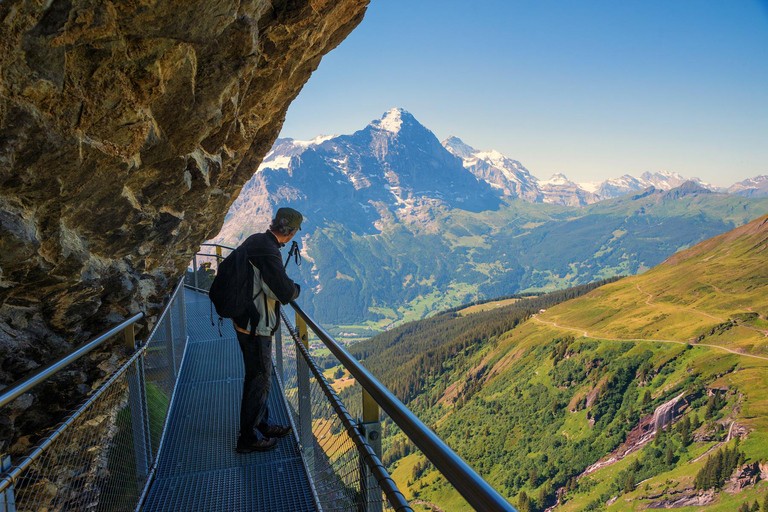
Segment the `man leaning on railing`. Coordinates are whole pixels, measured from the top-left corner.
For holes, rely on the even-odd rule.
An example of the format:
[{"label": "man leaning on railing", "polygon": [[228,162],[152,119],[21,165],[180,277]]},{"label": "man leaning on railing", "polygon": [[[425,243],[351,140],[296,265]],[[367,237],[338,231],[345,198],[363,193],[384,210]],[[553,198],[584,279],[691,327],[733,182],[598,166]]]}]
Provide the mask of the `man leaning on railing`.
[{"label": "man leaning on railing", "polygon": [[277,425],[270,419],[267,402],[270,390],[272,368],[271,359],[271,349],[272,337],[278,328],[280,319],[279,310],[280,304],[286,304],[300,296],[300,287],[289,278],[282,263],[280,248],[290,241],[301,227],[303,216],[297,211],[290,208],[279,208],[267,232],[252,235],[244,241],[241,247],[247,251],[248,260],[253,270],[253,281],[254,307],[251,311],[233,319],[234,326],[243,356],[245,371],[240,420],[240,436],[235,450],[240,453],[249,453],[253,451],[265,451],[275,448],[278,438],[288,436],[292,427]]}]

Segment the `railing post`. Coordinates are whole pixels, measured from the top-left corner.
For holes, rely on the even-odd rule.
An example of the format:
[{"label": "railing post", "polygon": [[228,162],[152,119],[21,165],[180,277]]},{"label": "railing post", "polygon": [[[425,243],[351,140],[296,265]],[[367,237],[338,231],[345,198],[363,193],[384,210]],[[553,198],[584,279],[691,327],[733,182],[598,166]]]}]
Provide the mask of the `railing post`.
[{"label": "railing post", "polygon": [[[374,451],[377,457],[381,460],[382,456],[380,412],[378,404],[364,388],[362,391],[362,405],[363,413],[362,420],[359,424],[359,428],[361,433]],[[374,501],[369,499],[368,494],[370,490],[379,488],[378,483],[373,475],[366,465],[361,453],[359,464],[360,466],[362,507],[360,509],[366,512],[381,512],[383,509],[383,501],[378,499]]]},{"label": "railing post", "polygon": [[198,281],[197,262],[197,254],[193,254],[193,278],[194,288],[199,289]]},{"label": "railing post", "polygon": [[170,367],[175,381],[176,376],[176,364],[174,340],[172,307],[169,307],[164,320],[165,324],[165,333],[167,348],[167,363]]},{"label": "railing post", "polygon": [[[297,368],[298,394],[299,426],[300,441],[304,452],[306,464],[310,468],[314,468],[314,448],[312,432],[311,401],[311,396],[309,382],[309,366],[300,353],[296,354]],[[309,349],[307,325],[303,319],[296,313],[296,327],[300,339],[305,348]]]},{"label": "railing post", "polygon": [[[129,404],[131,412],[131,416],[135,462],[138,481],[142,483],[147,479],[150,466],[151,448],[149,442],[149,434],[146,404],[145,385],[143,371],[143,356],[139,356],[135,361],[133,366],[128,370]],[[133,324],[124,329],[125,343],[131,352],[136,350],[135,332]]]},{"label": "railing post", "polygon": [[[179,342],[186,345],[187,332],[186,327],[186,311],[185,290],[182,283],[182,285],[177,294],[177,303],[179,323]],[[180,366],[181,361],[178,361]],[[178,368],[176,368],[178,374]]]},{"label": "railing post", "polygon": [[[277,374],[281,384],[284,384],[283,361],[283,349],[282,332],[282,328],[278,328],[275,333],[274,339],[275,347],[275,363]],[[278,321],[280,320],[278,317]]]},{"label": "railing post", "polygon": [[[0,512],[16,512],[14,490],[13,484],[0,494]],[[10,456],[4,454],[0,454],[0,459],[1,469],[0,474],[3,474],[11,468],[11,460]]]},{"label": "railing post", "polygon": [[223,255],[222,254],[222,247],[218,245],[217,245],[215,249],[216,249],[216,253],[218,257],[217,260],[217,265],[221,260]]}]

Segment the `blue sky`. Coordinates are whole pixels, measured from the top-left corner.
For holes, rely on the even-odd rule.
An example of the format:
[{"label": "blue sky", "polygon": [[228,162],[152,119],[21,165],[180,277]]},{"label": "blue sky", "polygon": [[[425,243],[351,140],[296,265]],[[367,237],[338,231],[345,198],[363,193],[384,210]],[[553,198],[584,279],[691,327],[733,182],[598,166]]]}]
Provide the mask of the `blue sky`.
[{"label": "blue sky", "polygon": [[768,172],[768,0],[532,1],[373,0],[362,23],[340,46],[327,55],[289,110],[281,136],[308,140],[319,134],[353,133],[392,107],[404,107],[441,139],[453,134],[478,149],[495,149],[522,162],[535,176],[544,179],[559,171],[575,181],[596,181],[627,173],[639,176],[643,171],[674,171],[722,186]]}]

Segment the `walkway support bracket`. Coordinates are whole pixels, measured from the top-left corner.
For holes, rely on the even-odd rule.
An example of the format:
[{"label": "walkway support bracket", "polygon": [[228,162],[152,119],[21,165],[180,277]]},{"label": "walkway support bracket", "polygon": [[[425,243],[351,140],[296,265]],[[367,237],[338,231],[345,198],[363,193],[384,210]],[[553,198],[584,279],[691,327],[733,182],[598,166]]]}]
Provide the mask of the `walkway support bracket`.
[{"label": "walkway support bracket", "polygon": [[[304,450],[305,460],[308,467],[314,467],[314,444],[312,432],[311,396],[308,364],[303,358],[297,357],[298,402],[299,416],[299,440]],[[305,349],[309,350],[308,333],[307,324],[301,316],[297,313],[295,318],[296,322],[296,326],[300,340]]]},{"label": "walkway support bracket", "polygon": [[[16,512],[14,489],[13,485],[11,485],[0,493],[0,512]],[[1,469],[0,474],[3,474],[11,468],[11,460],[10,456],[2,454],[0,458]]]},{"label": "walkway support bracket", "polygon": [[[151,451],[146,397],[143,354],[133,362],[127,373],[128,379],[129,404],[131,413],[131,422],[134,445],[134,455],[138,482],[145,482],[148,477],[151,464]],[[134,326],[130,325],[124,329],[125,345],[133,353],[137,347],[135,336]]]}]

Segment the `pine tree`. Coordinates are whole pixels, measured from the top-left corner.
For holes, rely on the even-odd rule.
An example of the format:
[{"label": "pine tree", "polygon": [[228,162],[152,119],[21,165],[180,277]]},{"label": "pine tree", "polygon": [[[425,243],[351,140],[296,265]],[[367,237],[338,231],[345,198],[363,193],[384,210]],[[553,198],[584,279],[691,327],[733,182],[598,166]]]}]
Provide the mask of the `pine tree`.
[{"label": "pine tree", "polygon": [[635,487],[635,474],[633,473],[629,473],[625,481],[624,490],[625,494],[633,491]]},{"label": "pine tree", "polygon": [[674,461],[674,454],[673,450],[671,446],[668,446],[666,452],[666,464],[669,466],[673,465]]},{"label": "pine tree", "polygon": [[543,510],[544,509],[546,508],[546,505],[548,493],[548,487],[549,486],[545,485],[540,488],[539,492],[538,501],[539,508]]},{"label": "pine tree", "polygon": [[529,484],[531,488],[535,488],[537,485],[538,475],[535,467],[533,467],[529,472]]},{"label": "pine tree", "polygon": [[762,512],[768,512],[768,494],[766,494],[766,495],[763,502],[762,508]]},{"label": "pine tree", "polygon": [[519,493],[518,498],[518,508],[519,512],[532,512],[532,508],[531,506],[530,499],[524,490]]},{"label": "pine tree", "polygon": [[681,423],[680,431],[682,446],[688,446],[691,441],[690,433],[691,427],[691,422],[688,416],[686,416]]},{"label": "pine tree", "polygon": [[651,395],[650,390],[646,390],[643,396],[642,401],[642,405],[646,405],[650,403],[651,401]]}]

